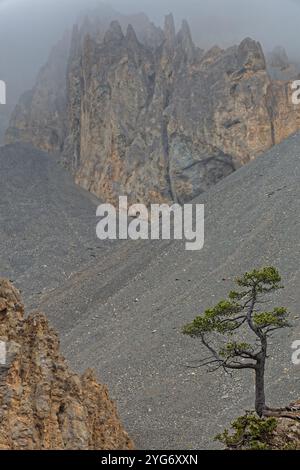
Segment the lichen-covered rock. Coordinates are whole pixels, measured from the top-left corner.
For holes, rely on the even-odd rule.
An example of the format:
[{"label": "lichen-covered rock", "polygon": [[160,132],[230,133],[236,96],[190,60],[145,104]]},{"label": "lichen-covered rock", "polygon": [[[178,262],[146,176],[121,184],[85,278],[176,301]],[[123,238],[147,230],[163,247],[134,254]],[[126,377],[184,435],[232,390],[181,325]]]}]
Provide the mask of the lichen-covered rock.
[{"label": "lichen-covered rock", "polygon": [[[66,74],[66,89],[65,108],[48,106],[48,97],[44,102],[41,125],[36,125],[40,112],[35,104],[36,90],[47,85],[40,83],[28,98],[26,109],[14,113],[7,135],[7,143],[21,139],[48,151],[59,152],[64,162],[73,173],[77,183],[106,201],[115,203],[119,195],[128,195],[131,202],[143,202],[148,203],[177,201],[181,203],[190,200],[233,171],[236,167],[253,159],[300,128],[300,107],[292,106],[290,82],[273,81],[268,73],[265,58],[260,44],[248,38],[239,45],[225,50],[215,47],[205,53],[193,43],[188,24],[184,21],[180,30],[176,33],[173,17],[166,16],[164,32],[147,23],[147,35],[137,34],[129,24],[126,33],[117,21],[112,22],[106,32],[87,26],[74,29]],[[31,114],[37,116],[32,124]]]},{"label": "lichen-covered rock", "polygon": [[[93,372],[89,370],[81,377],[71,371],[59,350],[59,342],[56,332],[49,326],[44,314],[34,313],[25,318],[20,294],[9,281],[0,278],[0,337],[2,354],[0,364],[0,449],[24,450],[33,449],[78,449],[82,450],[103,449],[132,449],[133,445],[123,428],[118,417],[114,403],[110,399],[106,387],[98,384]],[[3,354],[3,344],[5,348],[5,358]]]}]

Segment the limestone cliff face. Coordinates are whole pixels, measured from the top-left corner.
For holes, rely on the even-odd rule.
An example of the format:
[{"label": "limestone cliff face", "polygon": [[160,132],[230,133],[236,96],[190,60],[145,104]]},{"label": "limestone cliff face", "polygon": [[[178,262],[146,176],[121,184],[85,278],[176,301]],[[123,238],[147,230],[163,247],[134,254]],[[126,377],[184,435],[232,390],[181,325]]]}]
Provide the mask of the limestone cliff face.
[{"label": "limestone cliff face", "polygon": [[[29,111],[15,112],[7,136],[7,141],[26,140],[46,150],[59,151],[63,160],[73,173],[77,183],[106,201],[115,202],[119,195],[128,195],[131,202],[184,202],[191,199],[234,170],[236,166],[246,163],[299,129],[300,108],[292,106],[289,82],[273,81],[270,77],[260,44],[250,39],[244,40],[240,45],[223,50],[216,47],[205,53],[194,45],[188,24],[184,21],[179,32],[175,31],[173,16],[166,17],[164,32],[150,25],[144,37],[129,25],[125,34],[118,22],[113,21],[105,34],[94,28],[74,29],[66,74],[65,99],[66,106],[47,115],[47,107],[43,107],[45,118],[38,128],[32,125]],[[37,96],[34,91],[28,99],[27,110],[37,109],[33,104]],[[63,125],[53,126],[53,116]],[[54,129],[56,138],[49,139],[49,135]]]},{"label": "limestone cliff face", "polygon": [[106,387],[98,384],[92,371],[88,370],[81,378],[71,371],[59,351],[59,341],[57,335],[49,325],[44,315],[33,313],[28,318],[24,318],[24,311],[19,292],[6,280],[0,278],[0,344],[1,348],[0,363],[0,449],[24,450],[33,449],[123,449],[132,449],[133,445],[120,423],[114,403],[110,400]]}]

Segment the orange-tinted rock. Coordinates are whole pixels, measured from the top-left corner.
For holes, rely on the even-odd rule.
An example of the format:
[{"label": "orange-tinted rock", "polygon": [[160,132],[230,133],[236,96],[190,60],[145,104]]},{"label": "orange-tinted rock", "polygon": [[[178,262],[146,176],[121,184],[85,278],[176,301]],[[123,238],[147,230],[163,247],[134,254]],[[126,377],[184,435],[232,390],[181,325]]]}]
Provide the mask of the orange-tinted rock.
[{"label": "orange-tinted rock", "polygon": [[33,449],[80,449],[85,450],[108,449],[132,449],[133,445],[119,420],[115,405],[110,399],[106,387],[98,383],[92,371],[89,370],[81,377],[72,372],[59,350],[59,342],[57,334],[49,325],[45,316],[35,312],[25,319],[23,306],[19,293],[8,280],[0,279],[0,343],[5,345],[6,353],[5,364],[2,359],[0,366],[0,449],[24,450]]}]

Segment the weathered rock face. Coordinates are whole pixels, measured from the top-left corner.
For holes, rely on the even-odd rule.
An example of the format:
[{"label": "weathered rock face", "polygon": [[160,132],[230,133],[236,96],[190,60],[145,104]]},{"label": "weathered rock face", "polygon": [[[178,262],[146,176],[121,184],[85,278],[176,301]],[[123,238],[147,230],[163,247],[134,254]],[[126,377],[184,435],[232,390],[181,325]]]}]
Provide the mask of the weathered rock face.
[{"label": "weathered rock face", "polygon": [[[119,194],[127,194],[132,202],[164,202],[190,199],[213,182],[233,171],[233,160],[221,150],[201,144],[201,136],[205,130],[199,119],[199,109],[193,110],[190,92],[194,84],[186,81],[194,79],[187,76],[195,58],[201,57],[202,52],[193,45],[187,24],[176,37],[173,21],[170,16],[166,21],[165,40],[162,46],[154,51],[139,42],[132,27],[129,26],[125,37],[118,23],[114,22],[106,33],[103,43],[98,44],[90,37],[86,38],[81,55],[81,66],[79,71],[77,55],[70,63],[68,78],[69,88],[68,92],[71,115],[65,155],[78,183],[107,201],[115,202]],[[73,86],[72,78],[79,75],[84,87]]]},{"label": "weathered rock face", "polygon": [[274,450],[282,449],[285,450],[300,450],[300,427],[299,423],[295,420],[288,419],[284,418],[279,418],[277,421],[277,427],[274,433],[273,439],[271,447]]},{"label": "weathered rock face", "polygon": [[33,313],[28,318],[24,318],[24,311],[19,292],[6,280],[0,279],[0,414],[0,449],[26,450],[31,449],[121,449],[132,449],[133,445],[120,423],[115,406],[109,398],[107,388],[98,384],[92,371],[88,370],[81,378],[71,371],[59,351],[59,341],[55,332],[50,328],[44,315]]},{"label": "weathered rock face", "polygon": [[[32,92],[24,112],[15,111],[6,141],[26,140],[43,149],[61,153],[63,160],[73,173],[77,183],[106,201],[115,202],[119,195],[128,195],[131,202],[184,202],[191,199],[233,171],[235,167],[247,162],[299,129],[300,108],[292,106],[289,82],[273,82],[268,73],[265,58],[260,44],[250,39],[244,40],[240,45],[224,50],[215,47],[206,53],[195,46],[187,23],[183,22],[181,29],[176,35],[173,16],[166,17],[164,32],[151,25],[144,37],[129,26],[125,35],[118,22],[113,22],[105,34],[86,26],[83,34],[82,30],[74,29],[66,76],[66,104],[41,120],[42,126],[35,127],[30,118],[37,91]],[[53,125],[54,117],[63,124],[59,126]],[[47,115],[47,105],[42,108]]]}]

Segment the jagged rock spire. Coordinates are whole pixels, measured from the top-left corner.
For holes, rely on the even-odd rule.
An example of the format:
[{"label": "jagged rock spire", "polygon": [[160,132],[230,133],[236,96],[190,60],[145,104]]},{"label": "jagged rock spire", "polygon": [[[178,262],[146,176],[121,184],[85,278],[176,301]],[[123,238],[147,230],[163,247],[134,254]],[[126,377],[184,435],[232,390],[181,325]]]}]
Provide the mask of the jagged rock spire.
[{"label": "jagged rock spire", "polygon": [[269,55],[269,59],[271,67],[279,67],[283,69],[289,67],[290,63],[288,55],[284,47],[280,46],[276,46]]},{"label": "jagged rock spire", "polygon": [[138,41],[136,33],[132,25],[130,23],[127,28],[126,37],[126,39],[128,42],[137,43]]},{"label": "jagged rock spire", "polygon": [[124,37],[122,29],[120,24],[118,21],[114,20],[115,21],[112,21],[109,28],[105,34],[104,38],[104,42],[116,41],[120,41],[125,38]]},{"label": "jagged rock spire", "polygon": [[177,36],[178,40],[182,45],[182,47],[188,58],[191,62],[194,58],[195,54],[195,46],[193,42],[191,33],[189,25],[187,21],[183,19],[181,28]]},{"label": "jagged rock spire", "polygon": [[171,13],[165,17],[164,33],[165,35],[166,40],[170,45],[174,45],[176,36],[176,32],[175,27],[174,18],[172,13]]},{"label": "jagged rock spire", "polygon": [[182,22],[181,30],[183,37],[189,40],[190,41],[192,41],[192,37],[189,25],[187,21],[187,20],[184,19]]},{"label": "jagged rock spire", "polygon": [[262,47],[260,43],[250,38],[245,38],[241,43],[238,48],[238,58],[240,63],[242,67],[253,70],[255,72],[259,70],[263,70],[266,69],[266,62],[264,54]]}]

